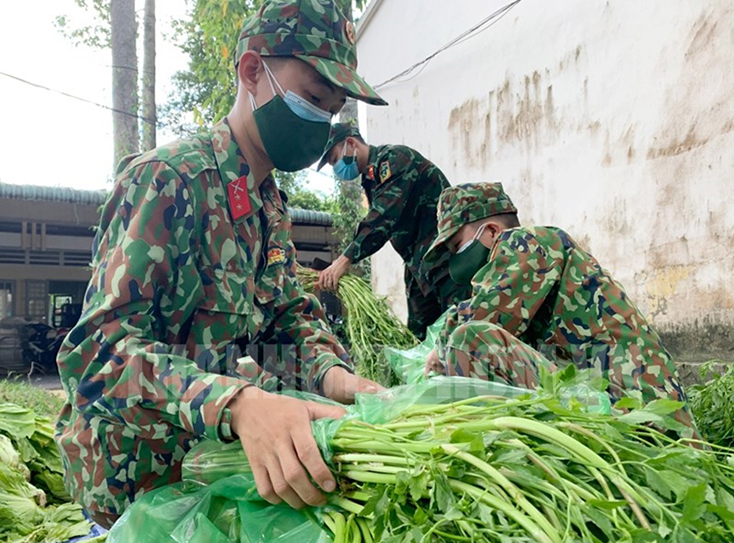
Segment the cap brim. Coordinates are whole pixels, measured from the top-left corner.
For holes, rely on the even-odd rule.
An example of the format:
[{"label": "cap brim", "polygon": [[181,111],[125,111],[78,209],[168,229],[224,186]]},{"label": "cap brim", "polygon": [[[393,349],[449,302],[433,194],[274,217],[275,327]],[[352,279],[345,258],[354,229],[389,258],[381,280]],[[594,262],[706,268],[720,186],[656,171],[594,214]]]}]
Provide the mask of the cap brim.
[{"label": "cap brim", "polygon": [[351,135],[347,134],[343,138],[335,141],[332,141],[330,147],[326,148],[318,165],[317,170],[318,171],[326,164],[328,160],[328,156],[332,149],[341,143]]},{"label": "cap brim", "polygon": [[423,261],[428,264],[432,264],[439,259],[441,250],[445,245],[460,229],[462,225],[454,225],[449,228],[438,233],[438,235],[426,252],[423,258]]},{"label": "cap brim", "polygon": [[297,55],[295,56],[313,67],[324,77],[333,84],[345,90],[348,96],[365,102],[374,105],[388,105],[388,103],[378,95],[376,91],[354,70],[336,61],[320,57],[303,55]]}]

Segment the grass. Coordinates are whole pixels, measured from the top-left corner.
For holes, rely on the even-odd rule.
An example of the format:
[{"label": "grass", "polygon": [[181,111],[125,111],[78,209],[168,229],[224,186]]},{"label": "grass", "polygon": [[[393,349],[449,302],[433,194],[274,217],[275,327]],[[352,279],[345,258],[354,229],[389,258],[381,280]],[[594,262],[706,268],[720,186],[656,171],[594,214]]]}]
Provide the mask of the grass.
[{"label": "grass", "polygon": [[31,384],[27,380],[20,378],[13,379],[4,379],[0,380],[0,403],[10,402],[31,409],[39,416],[46,416],[55,421],[64,404],[64,400],[53,393]]}]

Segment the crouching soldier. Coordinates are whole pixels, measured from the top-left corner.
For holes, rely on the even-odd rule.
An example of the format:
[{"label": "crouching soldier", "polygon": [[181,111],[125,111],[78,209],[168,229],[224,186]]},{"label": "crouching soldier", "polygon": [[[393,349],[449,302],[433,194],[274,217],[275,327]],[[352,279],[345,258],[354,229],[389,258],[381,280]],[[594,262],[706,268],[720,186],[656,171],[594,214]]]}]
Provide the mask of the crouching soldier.
[{"label": "crouching soldier", "polygon": [[[450,274],[456,283],[472,285],[472,297],[449,309],[446,322],[439,335],[436,350],[429,356],[426,371],[486,379],[529,388],[537,388],[540,365],[562,368],[573,362],[581,369],[588,368],[609,382],[608,392],[613,403],[626,395],[646,403],[663,398],[686,402],[686,398],[676,369],[658,334],[629,298],[622,287],[595,259],[560,228],[534,226],[521,228],[515,207],[500,183],[477,183],[449,187],[442,192],[438,206],[438,235],[424,257],[428,264],[448,250]],[[686,406],[674,413],[678,421],[691,428],[692,418]]]}]

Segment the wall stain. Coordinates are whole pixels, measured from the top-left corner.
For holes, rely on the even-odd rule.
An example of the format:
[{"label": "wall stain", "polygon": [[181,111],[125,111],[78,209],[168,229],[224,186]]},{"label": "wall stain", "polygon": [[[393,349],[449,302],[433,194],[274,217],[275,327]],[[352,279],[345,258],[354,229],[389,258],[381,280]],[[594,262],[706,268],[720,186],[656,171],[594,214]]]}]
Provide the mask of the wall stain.
[{"label": "wall stain", "polygon": [[653,323],[655,318],[666,313],[668,308],[668,299],[678,293],[678,288],[681,282],[689,277],[694,270],[694,267],[690,265],[680,265],[663,268],[656,268],[652,274],[652,278],[647,281],[645,288],[648,299],[648,317]]},{"label": "wall stain", "polygon": [[471,164],[475,164],[474,157],[472,151],[472,134],[474,133],[475,121],[478,117],[478,111],[480,107],[479,99],[471,98],[458,107],[452,109],[450,113],[448,126],[455,134],[454,141],[458,151],[460,151],[466,161]]},{"label": "wall stain", "polygon": [[689,129],[684,138],[680,139],[675,137],[663,147],[650,147],[647,153],[647,159],[652,160],[663,157],[670,157],[686,153],[696,148],[703,146],[709,142],[709,138],[699,138],[695,133],[696,125],[694,124]]},{"label": "wall stain", "polygon": [[701,15],[694,27],[694,35],[684,56],[688,57],[705,52],[709,47],[713,45],[716,37],[719,21],[713,18],[713,14]]},{"label": "wall stain", "polygon": [[[585,45],[579,44],[565,54],[559,65],[540,67],[532,72],[520,75],[508,74],[500,84],[481,97],[472,97],[451,110],[447,125],[452,141],[455,156],[460,155],[470,167],[482,170],[487,168],[495,154],[510,148],[515,152],[518,145],[527,153],[557,143],[562,128],[563,112],[556,109],[553,82],[560,71],[579,67],[585,60]],[[584,103],[588,103],[588,78],[584,85]]]},{"label": "wall stain", "polygon": [[552,78],[546,70],[537,70],[518,79],[509,76],[497,87],[491,90],[482,98],[473,97],[451,110],[447,127],[452,136],[452,142],[457,152],[462,154],[470,165],[480,168],[485,167],[491,159],[493,153],[507,146],[522,145],[527,151],[551,144],[557,140],[560,127],[560,119],[555,107],[553,85],[546,81]]},{"label": "wall stain", "polygon": [[605,133],[604,154],[601,163],[602,166],[607,167],[611,166],[612,161],[609,130],[607,129]]},{"label": "wall stain", "polygon": [[[731,55],[734,39],[731,29],[734,25],[734,9],[730,6],[724,9],[703,11],[683,41],[688,44],[683,55],[682,71],[675,85],[668,90],[665,104],[666,120],[646,153],[648,161],[677,156],[698,149],[716,138],[734,131],[734,110],[731,106],[731,92],[723,92],[708,98],[709,107],[697,111],[696,116],[692,115],[692,107],[699,103],[710,91],[707,87],[709,80],[730,81],[729,89],[734,87],[734,72],[730,69],[732,61]],[[719,85],[723,89],[727,85]]]}]

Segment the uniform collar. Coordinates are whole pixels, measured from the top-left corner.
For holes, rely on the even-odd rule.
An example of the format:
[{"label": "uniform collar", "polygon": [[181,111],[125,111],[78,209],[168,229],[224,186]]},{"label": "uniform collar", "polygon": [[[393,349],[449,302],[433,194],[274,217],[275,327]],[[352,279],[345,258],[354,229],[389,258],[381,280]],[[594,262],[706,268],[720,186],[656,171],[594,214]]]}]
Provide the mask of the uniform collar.
[{"label": "uniform collar", "polygon": [[220,177],[225,185],[225,194],[227,191],[226,186],[241,179],[240,186],[245,185],[245,180],[251,206],[251,211],[244,217],[249,217],[260,210],[263,204],[260,192],[256,186],[254,176],[231,132],[227,119],[225,118],[213,126],[211,139]]}]

